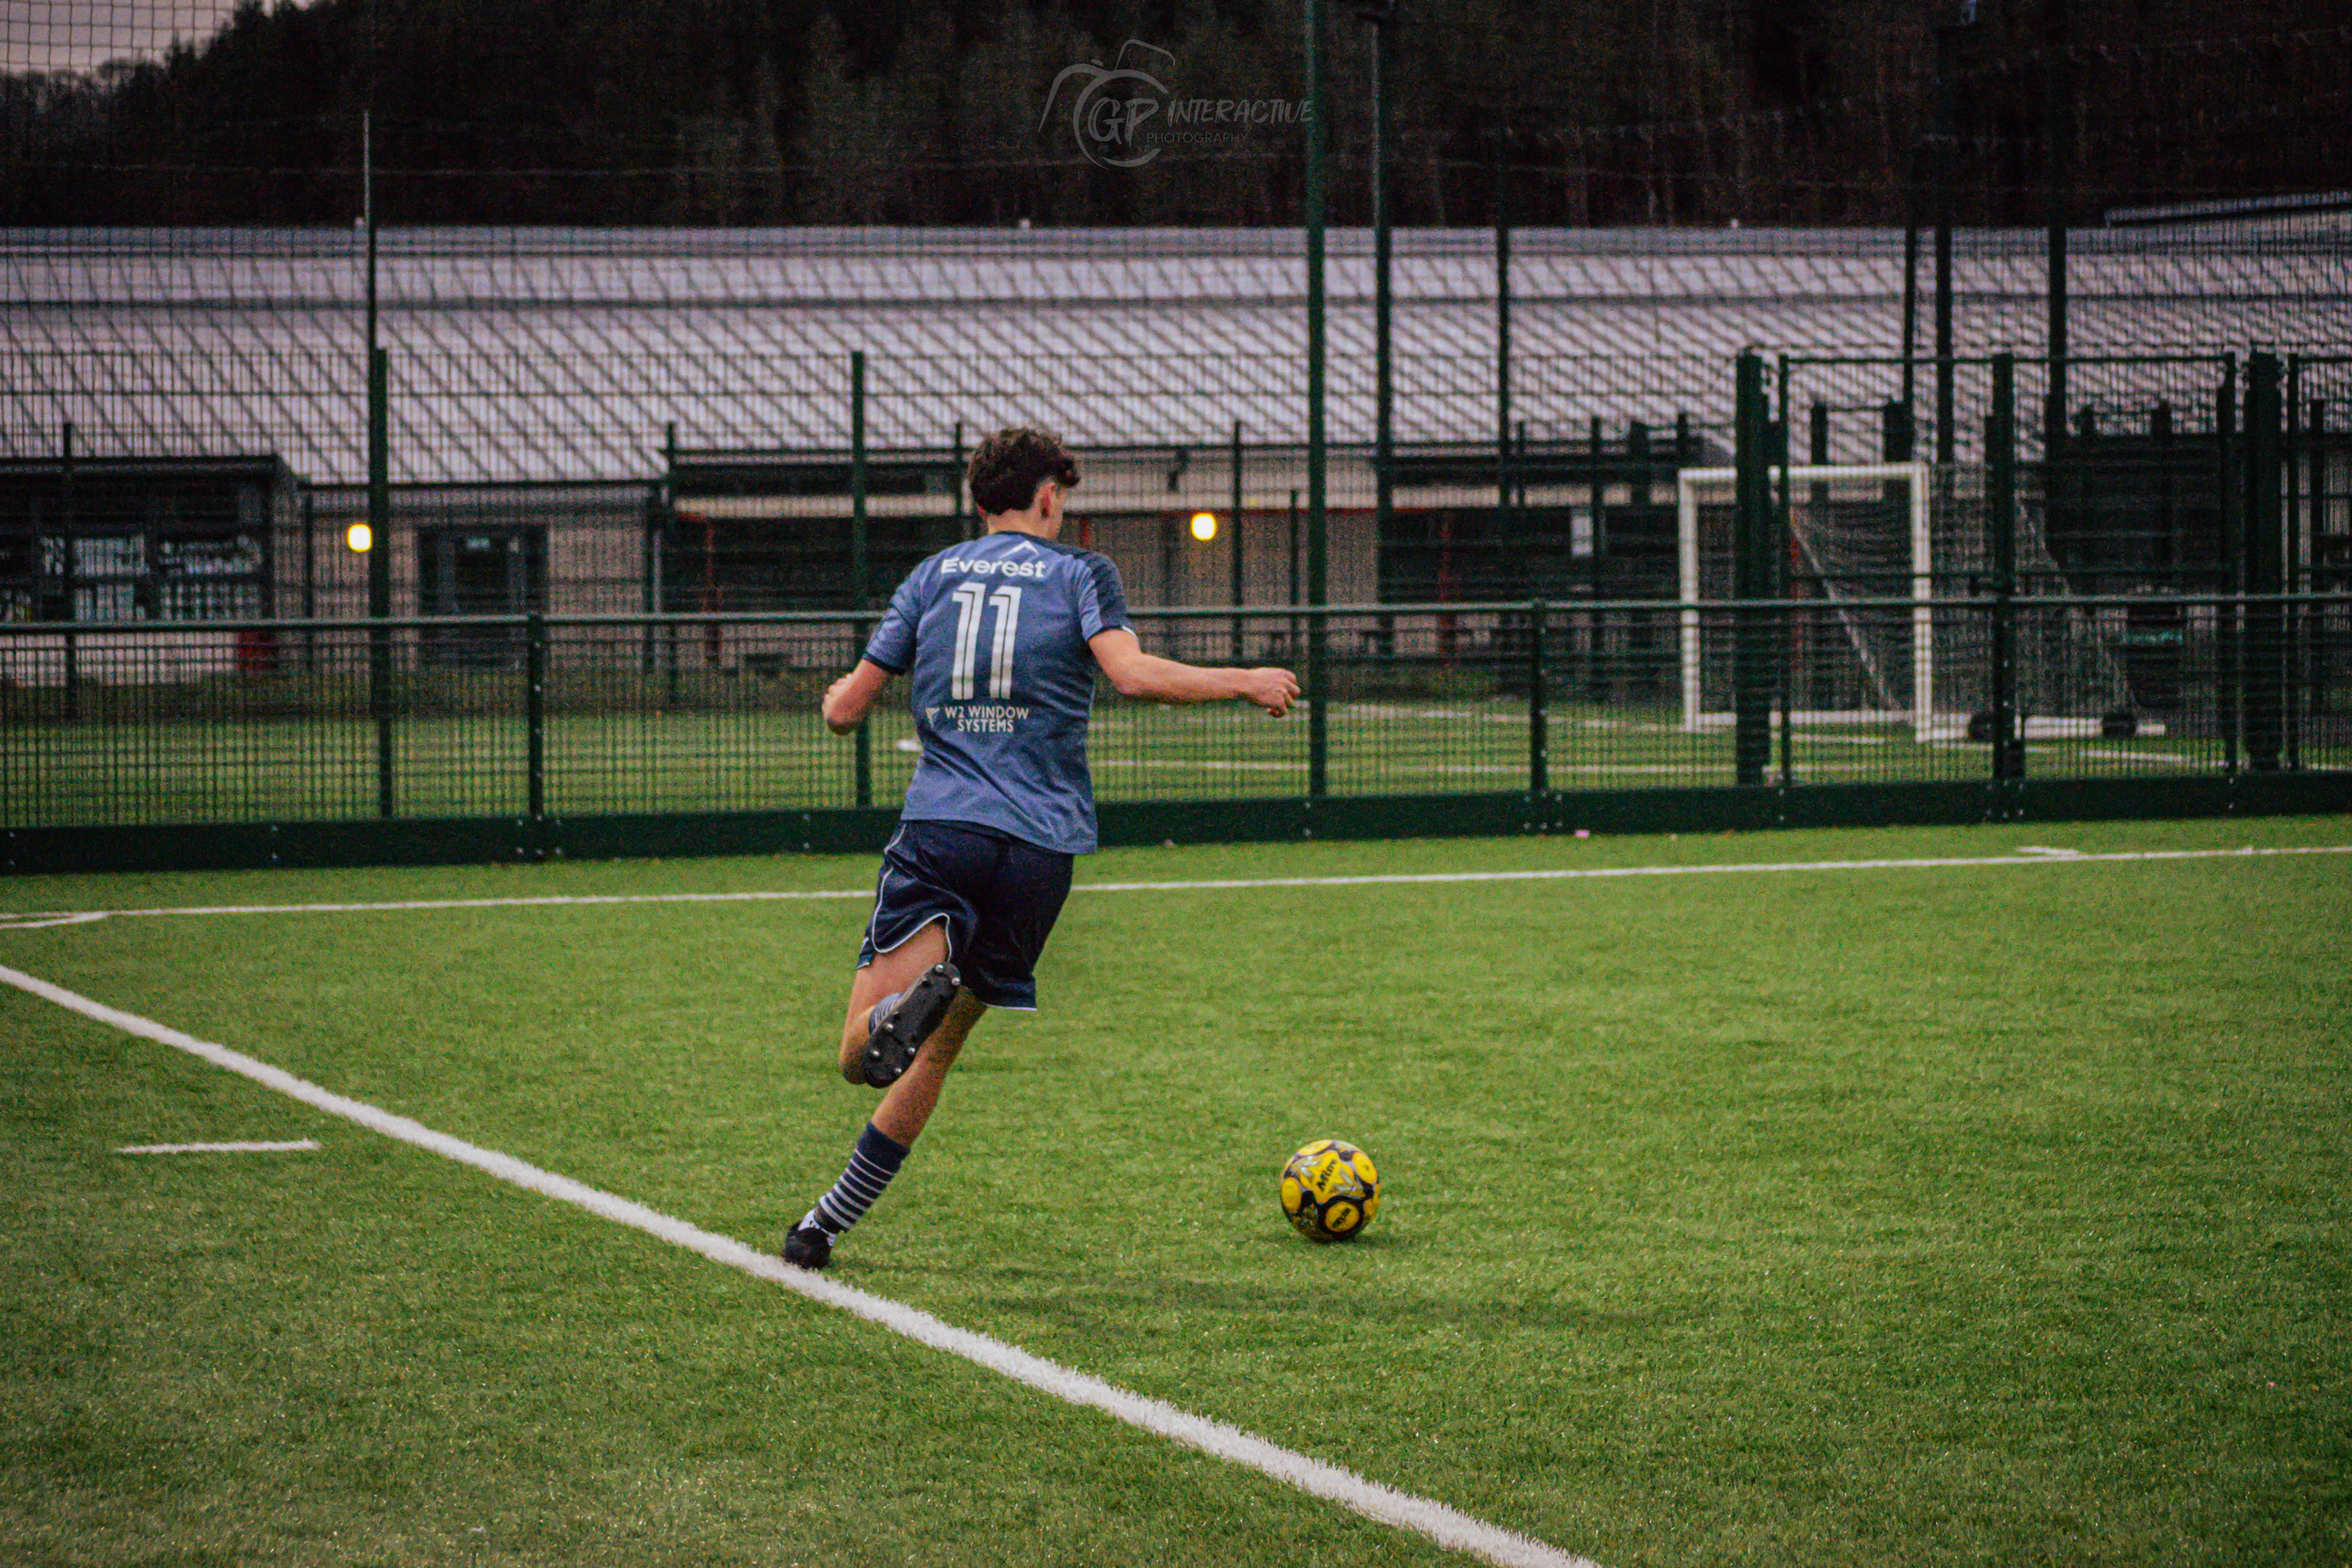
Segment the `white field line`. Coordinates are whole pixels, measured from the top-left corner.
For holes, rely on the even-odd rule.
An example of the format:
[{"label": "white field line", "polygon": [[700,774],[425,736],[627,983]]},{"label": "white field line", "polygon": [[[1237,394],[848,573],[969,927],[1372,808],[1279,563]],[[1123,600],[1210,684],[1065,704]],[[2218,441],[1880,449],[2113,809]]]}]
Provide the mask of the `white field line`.
[{"label": "white field line", "polygon": [[[1078,883],[1073,893],[1123,893],[1571,880],[1600,879],[2095,864],[2352,854],[2352,845],[2060,853],[2036,846],[2008,855],[1842,861],[1706,863],[1497,871]],[[0,929],[82,923],[108,918],[405,911],[472,909],[823,900],[871,900],[870,887],[840,890],[557,895],[338,903],[164,907],[0,914]]]},{"label": "white field line", "polygon": [[425,1127],[417,1121],[337,1094],[250,1056],[103,1004],[14,969],[0,967],[1,981],[85,1017],[194,1055],[326,1112],[761,1278],[1074,1404],[1091,1407],[1136,1427],[1248,1468],[1380,1522],[1509,1568],[1598,1568],[1591,1560],[1470,1516],[1444,1504],[1377,1484],[1351,1471],[1286,1449],[1247,1432],[1129,1391],[898,1303],[785,1264],[777,1258],[634,1202]]},{"label": "white field line", "polygon": [[321,1147],[315,1140],[304,1139],[294,1141],[257,1142],[215,1142],[125,1147],[115,1149],[118,1154],[153,1155],[169,1155],[199,1153],[316,1152]]},{"label": "white field line", "polygon": [[2155,851],[2088,852],[2064,856],[2047,854],[1811,862],[1711,863],[1455,873],[1387,874],[1343,877],[1206,879],[1179,882],[1089,883],[1083,890],[1096,892],[1188,891],[1245,888],[1435,884],[1496,881],[1538,881],[1625,878],[1977,867],[2037,866],[2314,855],[2352,854],[2352,845]]},{"label": "white field line", "polygon": [[177,916],[423,911],[550,906],[628,905],[650,902],[674,904],[780,901],[872,899],[874,891],[870,888],[812,891],[751,891],[724,893],[498,897],[288,905],[245,905],[138,908],[77,911],[40,911],[21,915],[0,914],[0,929],[11,922],[21,923],[17,928],[72,924],[113,917]]}]

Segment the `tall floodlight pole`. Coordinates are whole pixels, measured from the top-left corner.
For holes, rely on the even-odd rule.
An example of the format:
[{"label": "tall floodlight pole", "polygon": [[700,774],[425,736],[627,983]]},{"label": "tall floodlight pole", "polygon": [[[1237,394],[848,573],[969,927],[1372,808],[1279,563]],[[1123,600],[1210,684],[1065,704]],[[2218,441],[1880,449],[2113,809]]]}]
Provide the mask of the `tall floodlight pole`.
[{"label": "tall floodlight pole", "polygon": [[372,111],[364,111],[362,121],[362,190],[366,258],[366,319],[368,515],[369,546],[366,556],[368,617],[374,623],[369,633],[370,705],[376,733],[378,816],[389,818],[396,814],[391,686],[392,651],[389,620],[391,605],[389,470],[389,366],[378,338],[378,244],[373,176]]},{"label": "tall floodlight pole", "polygon": [[1931,154],[1934,290],[1936,462],[1947,465],[1956,461],[1954,333],[1952,287],[1953,242],[1954,109],[1951,80],[1956,28],[1947,24],[1935,29],[1934,123]]},{"label": "tall floodlight pole", "polygon": [[1396,0],[1362,6],[1358,14],[1373,28],[1370,81],[1372,118],[1372,162],[1370,185],[1374,236],[1375,374],[1375,541],[1384,543],[1392,537],[1393,506],[1392,253],[1392,218],[1389,170],[1391,129],[1388,85],[1393,63],[1393,34],[1396,24]]},{"label": "tall floodlight pole", "polygon": [[370,550],[368,557],[368,611],[371,618],[381,619],[389,615],[389,530],[388,381],[379,339],[378,278],[378,242],[373,175],[372,111],[362,110],[362,219],[365,245],[365,347],[368,380],[369,433],[368,436]]},{"label": "tall floodlight pole", "polygon": [[1512,437],[1510,212],[1508,202],[1507,131],[1498,131],[1496,140],[1494,199],[1496,289],[1497,499],[1496,520],[1498,541],[1508,537],[1510,504]]},{"label": "tall floodlight pole", "polygon": [[377,249],[373,193],[372,110],[362,110],[362,224],[365,246],[365,329],[366,348],[371,359],[377,346]]},{"label": "tall floodlight pole", "polygon": [[1327,517],[1325,257],[1326,253],[1326,103],[1323,77],[1322,0],[1303,0],[1306,88],[1304,198],[1307,278],[1308,594],[1310,609],[1307,689],[1309,712],[1309,794],[1317,798],[1327,792],[1326,644],[1327,640]]},{"label": "tall floodlight pole", "polygon": [[[1900,338],[1902,358],[1899,399],[1906,427],[1915,429],[1915,377],[1921,166],[1920,145],[1915,133],[1907,162],[1907,178],[1904,198],[1904,264],[1902,317]],[[1893,451],[1886,453],[1886,461],[1909,460],[1911,453],[1905,450],[1899,459]]]},{"label": "tall floodlight pole", "polygon": [[1949,7],[1948,19],[1935,29],[1934,139],[1934,202],[1937,463],[1956,462],[1956,422],[1953,270],[1954,181],[1956,172],[1957,132],[1953,80],[1960,35],[1978,24],[1978,0],[1939,0]]},{"label": "tall floodlight pole", "polygon": [[2069,215],[2073,163],[2071,82],[2067,57],[2070,34],[2067,0],[2044,0],[2046,31],[2045,43],[2044,103],[2046,127],[2047,251],[2047,400],[2044,412],[2044,461],[2058,459],[2067,435],[2069,328],[2068,320]]}]

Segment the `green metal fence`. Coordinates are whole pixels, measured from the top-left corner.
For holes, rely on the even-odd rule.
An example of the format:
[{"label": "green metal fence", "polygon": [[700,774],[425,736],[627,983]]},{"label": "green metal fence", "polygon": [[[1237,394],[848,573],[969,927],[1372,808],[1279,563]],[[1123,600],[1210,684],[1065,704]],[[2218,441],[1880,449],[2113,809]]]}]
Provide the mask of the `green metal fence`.
[{"label": "green metal fence", "polygon": [[[1612,826],[1748,825],[1785,819],[1973,818],[2026,812],[2352,804],[2352,594],[2103,597],[1538,603],[1140,611],[1138,631],[1153,650],[1201,662],[1295,662],[1319,633],[1325,655],[1301,713],[1281,722],[1234,705],[1179,707],[1101,698],[1092,725],[1092,767],[1110,840]],[[822,687],[854,660],[866,622],[836,614],[269,621],[186,627],[150,624],[0,625],[0,832],[10,868],[639,852],[878,843],[919,757],[911,715],[891,705],[852,738],[832,737],[816,713]],[[1910,687],[1875,687],[1857,649],[1891,637],[1942,666]],[[2021,665],[2004,749],[1989,697],[2002,649]]]},{"label": "green metal fence", "polygon": [[[2061,409],[2048,364],[2006,354],[1931,360],[1740,355],[1724,420],[1645,408],[1621,429],[1469,443],[1336,446],[1323,560],[1334,604],[1318,603],[1298,497],[1304,449],[1268,441],[1097,447],[1078,542],[1108,549],[1128,575],[1146,644],[1192,662],[1290,664],[1309,693],[1296,721],[1102,699],[1092,749],[1107,838],[1119,840],[2261,810],[2352,805],[2345,690],[2352,654],[2352,448],[2340,436],[2347,359],[2264,354],[2077,357]],[[937,447],[876,448],[869,428],[906,368],[856,355],[840,365],[846,448],[691,447],[665,429],[656,473],[636,481],[442,484],[293,486],[275,459],[181,463],[65,452],[11,466],[7,535],[22,589],[0,626],[0,831],[12,869],[739,849],[879,842],[918,758],[908,716],[888,710],[846,743],[823,731],[816,697],[857,655],[882,590],[912,562],[976,527],[957,482],[964,431]],[[1597,363],[1562,358],[1554,404],[1571,403]],[[1537,590],[1471,601],[1464,583]],[[1696,372],[1658,385],[1703,403]],[[363,551],[344,541],[362,523],[385,529]],[[487,604],[501,613],[393,613]]]}]

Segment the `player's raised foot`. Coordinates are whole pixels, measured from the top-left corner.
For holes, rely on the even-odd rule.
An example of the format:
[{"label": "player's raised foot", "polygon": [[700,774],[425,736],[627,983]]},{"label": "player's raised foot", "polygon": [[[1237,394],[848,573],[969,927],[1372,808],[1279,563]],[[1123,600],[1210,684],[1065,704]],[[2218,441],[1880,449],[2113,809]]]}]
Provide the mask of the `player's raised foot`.
[{"label": "player's raised foot", "polygon": [[942,1023],[961,984],[958,971],[949,963],[942,962],[934,965],[916,982],[891,1001],[886,1013],[879,1006],[871,1022],[863,1064],[865,1081],[873,1087],[886,1087],[902,1076],[914,1058],[920,1044]]},{"label": "player's raised foot", "polygon": [[787,1263],[807,1270],[820,1270],[828,1266],[834,1238],[821,1227],[812,1224],[804,1224],[796,1227],[787,1238],[780,1255]]}]

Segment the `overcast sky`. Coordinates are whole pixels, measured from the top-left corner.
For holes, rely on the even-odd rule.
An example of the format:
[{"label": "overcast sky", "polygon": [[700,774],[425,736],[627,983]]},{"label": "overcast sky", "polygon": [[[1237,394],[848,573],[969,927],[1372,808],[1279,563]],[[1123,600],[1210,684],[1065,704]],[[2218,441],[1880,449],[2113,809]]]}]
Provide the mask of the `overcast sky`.
[{"label": "overcast sky", "polygon": [[176,38],[196,41],[211,35],[233,8],[233,0],[0,0],[0,71],[82,70],[120,57],[148,58],[164,52]]}]

